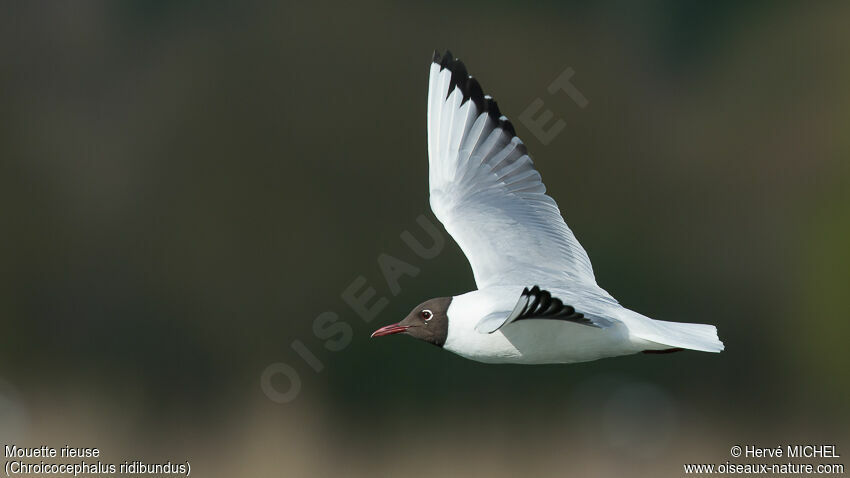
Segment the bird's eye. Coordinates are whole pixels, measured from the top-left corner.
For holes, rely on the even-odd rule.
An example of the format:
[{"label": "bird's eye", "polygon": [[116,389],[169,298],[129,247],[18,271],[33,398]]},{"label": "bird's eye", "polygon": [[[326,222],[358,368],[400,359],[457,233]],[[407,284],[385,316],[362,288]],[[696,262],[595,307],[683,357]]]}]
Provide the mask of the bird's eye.
[{"label": "bird's eye", "polygon": [[425,321],[429,321],[433,316],[432,312],[430,310],[426,309],[424,310],[422,310],[420,315]]}]

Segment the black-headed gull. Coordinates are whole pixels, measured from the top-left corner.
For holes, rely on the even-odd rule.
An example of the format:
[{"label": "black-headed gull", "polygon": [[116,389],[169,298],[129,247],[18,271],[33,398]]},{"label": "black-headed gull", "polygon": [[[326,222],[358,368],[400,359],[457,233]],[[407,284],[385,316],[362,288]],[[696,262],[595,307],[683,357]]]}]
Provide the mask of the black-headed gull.
[{"label": "black-headed gull", "polygon": [[447,52],[441,57],[436,51],[430,71],[427,125],[431,208],[469,260],[478,290],[452,297],[434,298],[416,306],[404,320],[373,332],[372,337],[401,333],[432,343],[464,357],[482,362],[535,364],[580,362],[641,352],[659,353],[687,349],[717,353],[725,349],[713,325],[657,321],[621,306],[610,294],[597,285],[589,258],[565,222],[554,200],[545,193],[545,186],[509,120],[501,114],[494,99],[484,94],[477,80],[468,74],[464,64]]}]

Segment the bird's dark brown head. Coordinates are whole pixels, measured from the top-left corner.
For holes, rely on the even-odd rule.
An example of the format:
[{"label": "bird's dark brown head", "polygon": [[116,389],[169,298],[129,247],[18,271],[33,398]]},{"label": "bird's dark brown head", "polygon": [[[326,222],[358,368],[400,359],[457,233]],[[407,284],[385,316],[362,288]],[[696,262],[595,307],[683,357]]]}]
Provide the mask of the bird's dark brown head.
[{"label": "bird's dark brown head", "polygon": [[374,337],[402,333],[425,341],[441,347],[445,344],[448,331],[448,321],[447,312],[453,297],[442,297],[428,300],[417,306],[401,322],[383,327],[375,331],[370,337]]}]

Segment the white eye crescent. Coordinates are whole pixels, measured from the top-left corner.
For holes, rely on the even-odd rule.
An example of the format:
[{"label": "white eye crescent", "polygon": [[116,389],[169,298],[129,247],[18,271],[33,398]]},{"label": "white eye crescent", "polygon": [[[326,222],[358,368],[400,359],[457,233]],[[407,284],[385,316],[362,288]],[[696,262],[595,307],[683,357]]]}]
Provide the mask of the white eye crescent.
[{"label": "white eye crescent", "polygon": [[423,319],[427,322],[433,318],[433,314],[431,310],[427,309],[423,309],[420,314]]}]

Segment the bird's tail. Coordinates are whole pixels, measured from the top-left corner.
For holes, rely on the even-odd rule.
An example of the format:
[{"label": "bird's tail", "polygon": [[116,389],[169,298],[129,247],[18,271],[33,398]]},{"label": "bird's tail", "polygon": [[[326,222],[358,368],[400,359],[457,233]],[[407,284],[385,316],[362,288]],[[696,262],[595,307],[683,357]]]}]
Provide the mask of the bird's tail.
[{"label": "bird's tail", "polygon": [[718,337],[716,326],[707,324],[683,323],[660,321],[651,319],[643,326],[634,331],[637,337],[670,347],[717,353],[723,351],[725,347]]}]

